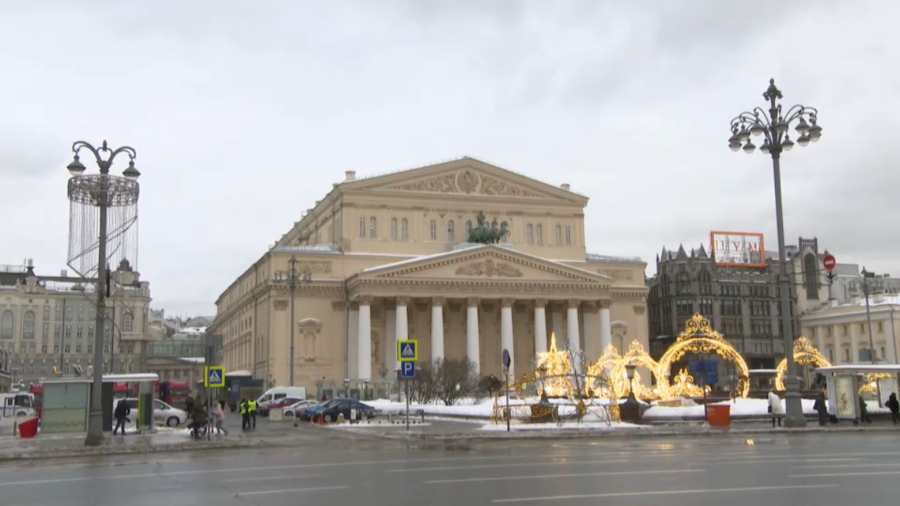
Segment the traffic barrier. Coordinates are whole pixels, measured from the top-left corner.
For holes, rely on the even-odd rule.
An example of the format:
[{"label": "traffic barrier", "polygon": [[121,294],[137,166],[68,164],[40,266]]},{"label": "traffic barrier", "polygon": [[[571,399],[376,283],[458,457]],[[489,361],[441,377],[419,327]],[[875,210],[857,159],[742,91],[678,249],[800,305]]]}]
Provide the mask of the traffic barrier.
[{"label": "traffic barrier", "polygon": [[728,427],[730,423],[730,405],[724,404],[726,405],[706,405],[706,410],[707,420],[710,426]]},{"label": "traffic barrier", "polygon": [[21,438],[26,439],[34,438],[37,434],[38,424],[39,418],[34,418],[30,419],[23,422],[18,425],[19,434]]}]

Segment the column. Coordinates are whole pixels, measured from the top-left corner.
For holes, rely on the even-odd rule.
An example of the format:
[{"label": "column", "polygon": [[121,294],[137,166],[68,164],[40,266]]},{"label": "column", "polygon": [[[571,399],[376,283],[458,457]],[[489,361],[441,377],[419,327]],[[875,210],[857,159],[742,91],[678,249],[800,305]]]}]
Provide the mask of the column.
[{"label": "column", "polygon": [[848,323],[849,328],[850,340],[850,363],[856,363],[859,361],[858,346],[858,337],[855,323]]},{"label": "column", "polygon": [[347,361],[347,379],[358,379],[358,351],[359,319],[358,302],[354,301],[350,303],[348,315]]},{"label": "column", "polygon": [[547,332],[545,307],[547,303],[547,299],[535,299],[534,318],[534,342],[535,356],[536,358],[538,353],[543,353],[547,351]]},{"label": "column", "polygon": [[467,310],[466,343],[467,357],[474,365],[474,371],[476,376],[480,376],[480,357],[479,336],[478,309],[479,298],[469,298],[467,301]]},{"label": "column", "polygon": [[579,319],[578,310],[581,301],[573,299],[568,301],[567,308],[567,336],[570,348],[574,352],[580,352],[581,349],[580,342]]},{"label": "column", "polygon": [[357,361],[358,379],[363,380],[371,380],[371,297],[359,297],[359,312]]},{"label": "column", "polygon": [[393,374],[398,368],[396,358],[397,353],[396,332],[396,306],[386,309],[385,316],[385,363],[389,374]]},{"label": "column", "polygon": [[396,341],[408,340],[408,315],[407,308],[409,301],[409,297],[397,297],[396,302],[396,318],[395,323]]},{"label": "column", "polygon": [[551,329],[557,340],[557,346],[563,346],[565,337],[564,332],[565,331],[563,313],[558,308],[558,303],[555,304],[551,310],[551,315],[552,319],[551,324]]},{"label": "column", "polygon": [[444,359],[444,335],[443,312],[443,307],[445,300],[443,297],[432,297],[431,324],[431,339],[432,361]]},{"label": "column", "polygon": [[817,348],[822,355],[826,356],[825,344],[824,339],[824,327],[822,326],[815,327],[816,343]]},{"label": "column", "polygon": [[587,358],[590,362],[594,361],[602,355],[603,349],[601,345],[601,339],[599,309],[597,303],[582,303],[582,310],[584,326],[583,332],[584,334],[584,351]]},{"label": "column", "polygon": [[[607,347],[612,344],[611,323],[610,311],[611,303],[611,299],[608,299],[599,301],[600,339],[601,353],[606,350]],[[618,350],[620,354],[624,354],[628,350]]]},{"label": "column", "polygon": [[501,354],[504,349],[508,351],[510,358],[509,377],[515,378],[514,369],[515,362],[513,332],[512,307],[515,300],[511,299],[503,299],[501,305]]},{"label": "column", "polygon": [[[842,344],[840,330],[840,325],[832,325],[833,345],[833,365],[836,365],[844,363],[842,352]],[[827,352],[824,356],[828,357]]]}]

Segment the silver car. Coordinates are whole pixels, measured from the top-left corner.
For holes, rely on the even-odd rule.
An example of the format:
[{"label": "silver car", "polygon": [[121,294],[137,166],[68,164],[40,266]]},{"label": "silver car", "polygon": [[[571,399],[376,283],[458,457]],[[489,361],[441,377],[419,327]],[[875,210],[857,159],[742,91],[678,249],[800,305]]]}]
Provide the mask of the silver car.
[{"label": "silver car", "polygon": [[[187,413],[183,410],[175,408],[160,400],[154,398],[154,412],[153,410],[154,423],[158,425],[165,425],[169,427],[177,427],[187,422],[188,417]],[[129,405],[131,412],[125,422],[130,425],[137,416],[139,402],[137,398],[116,399],[116,403],[123,399]]]},{"label": "silver car", "polygon": [[284,408],[283,409],[283,417],[301,417],[304,412],[317,406],[318,402],[314,400],[304,400],[293,404]]}]

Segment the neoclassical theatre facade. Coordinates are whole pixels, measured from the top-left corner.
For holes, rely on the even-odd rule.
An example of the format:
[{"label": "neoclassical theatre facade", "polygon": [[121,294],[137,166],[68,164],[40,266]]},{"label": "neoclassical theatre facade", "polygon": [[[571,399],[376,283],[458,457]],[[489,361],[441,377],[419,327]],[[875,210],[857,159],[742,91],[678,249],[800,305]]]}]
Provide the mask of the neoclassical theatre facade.
[{"label": "neoclassical theatre facade", "polygon": [[[287,385],[290,380],[290,326],[294,327],[294,383],[309,390],[391,382],[396,376],[396,340],[418,339],[420,362],[440,358],[470,358],[481,376],[502,374],[502,349],[511,351],[514,376],[533,370],[536,353],[546,350],[552,332],[561,348],[567,343],[595,360],[610,343],[624,351],[636,339],[648,350],[644,261],[591,254],[586,251],[584,213],[588,198],[570,190],[569,185],[553,186],[471,158],[462,159],[371,178],[357,178],[352,171],[226,289],[217,300],[217,316],[209,332],[223,336],[225,364],[228,370],[248,370],[271,385]],[[491,223],[510,232],[498,245],[468,243],[470,227],[477,227],[480,212]],[[290,290],[292,261],[299,282]],[[292,295],[295,317],[290,316]]]}]

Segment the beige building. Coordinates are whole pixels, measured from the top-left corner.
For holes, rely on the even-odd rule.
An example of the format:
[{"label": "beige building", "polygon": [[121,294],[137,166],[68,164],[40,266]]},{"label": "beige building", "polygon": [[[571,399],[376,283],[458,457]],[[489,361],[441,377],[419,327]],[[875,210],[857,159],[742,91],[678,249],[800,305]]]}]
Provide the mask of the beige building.
[{"label": "beige building", "polygon": [[[870,346],[869,329],[864,298],[854,298],[849,304],[834,304],[805,314],[800,317],[802,332],[819,350],[821,354],[835,364],[871,363],[869,352]],[[900,332],[900,296],[894,295],[870,295],[870,313],[872,325],[872,338],[876,359],[880,363],[897,363]]]},{"label": "beige building", "polygon": [[[395,377],[397,339],[418,339],[420,361],[444,358],[471,358],[482,375],[501,375],[501,350],[511,351],[514,375],[532,371],[536,353],[546,349],[550,333],[555,332],[562,347],[567,337],[592,360],[611,342],[623,348],[635,338],[648,350],[643,261],[639,259],[607,257],[586,253],[584,211],[589,199],[570,190],[568,185],[552,186],[468,157],[455,161],[359,180],[352,171],[312,208],[257,261],[230,285],[217,300],[217,317],[207,332],[224,337],[224,362],[228,370],[248,370],[271,385],[288,385],[290,357],[290,325],[295,326],[295,383],[313,390],[320,379],[332,384],[387,381]],[[498,245],[468,244],[468,231],[482,211],[490,223],[508,227],[510,234]],[[290,295],[283,282],[292,257],[298,261],[297,268],[311,273],[311,280],[295,290],[295,318],[289,322]]]},{"label": "beige building", "polygon": [[[6,350],[10,357],[10,369],[17,378],[29,383],[62,375],[67,376],[88,372],[92,368],[95,337],[96,298],[94,282],[68,276],[64,270],[59,276],[36,275],[31,265],[0,265],[0,349]],[[112,272],[111,294],[107,301],[104,346],[105,370],[117,373],[145,372],[144,363],[148,344],[163,336],[149,327],[148,311],[151,298],[148,282],[140,280],[140,274],[132,269],[126,260]]]}]

